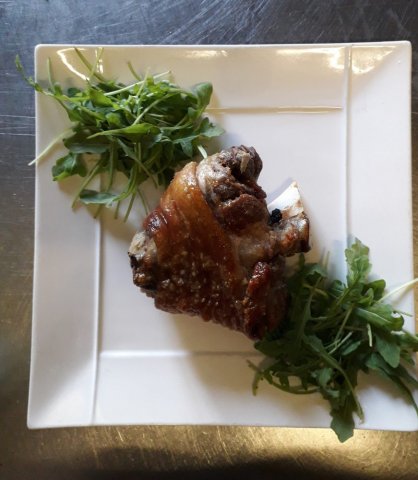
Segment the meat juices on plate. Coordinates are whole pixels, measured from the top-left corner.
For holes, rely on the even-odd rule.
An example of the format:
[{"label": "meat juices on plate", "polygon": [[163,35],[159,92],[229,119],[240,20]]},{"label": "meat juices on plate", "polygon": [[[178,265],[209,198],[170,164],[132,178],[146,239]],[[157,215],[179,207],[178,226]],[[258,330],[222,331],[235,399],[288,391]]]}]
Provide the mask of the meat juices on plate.
[{"label": "meat juices on plate", "polygon": [[257,182],[263,163],[253,147],[240,146],[224,150],[197,163],[192,161],[176,174],[157,207],[144,221],[143,230],[134,236],[129,251],[134,283],[149,296],[154,298],[156,307],[167,312],[199,316],[241,332],[250,338],[257,339],[278,326],[285,314],[287,306],[286,286],[283,279],[284,257],[309,249],[309,223],[299,199],[299,207],[269,215],[265,199],[266,195]]}]

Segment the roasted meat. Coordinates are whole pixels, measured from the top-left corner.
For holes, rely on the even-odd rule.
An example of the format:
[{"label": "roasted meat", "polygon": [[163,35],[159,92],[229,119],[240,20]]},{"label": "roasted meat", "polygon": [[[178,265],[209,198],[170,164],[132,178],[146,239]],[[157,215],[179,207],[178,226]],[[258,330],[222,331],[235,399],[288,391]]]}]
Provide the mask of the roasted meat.
[{"label": "roasted meat", "polygon": [[243,333],[253,339],[260,338],[279,324],[285,313],[287,305],[286,288],[283,279],[284,257],[308,249],[309,222],[302,210],[289,208],[269,214],[265,199],[266,195],[257,182],[262,166],[262,161],[254,149],[241,146],[222,151],[203,160],[199,164],[191,162],[178,172],[162,197],[158,206],[144,221],[143,230],[134,236],[129,250],[134,282],[144,292],[155,299],[155,307],[170,312],[201,316],[205,320],[211,320]]}]

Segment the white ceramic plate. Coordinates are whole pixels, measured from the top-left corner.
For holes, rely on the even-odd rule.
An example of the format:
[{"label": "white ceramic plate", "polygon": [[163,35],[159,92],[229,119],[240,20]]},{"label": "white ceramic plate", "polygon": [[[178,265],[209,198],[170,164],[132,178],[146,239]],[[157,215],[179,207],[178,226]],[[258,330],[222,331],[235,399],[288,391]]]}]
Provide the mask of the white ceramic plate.
[{"label": "white ceramic plate", "polygon": [[[242,335],[198,319],[166,314],[155,309],[151,300],[134,288],[126,249],[144,214],[137,205],[128,225],[107,216],[95,221],[86,209],[70,210],[72,180],[61,186],[51,181],[50,168],[60,152],[57,148],[36,170],[35,266],[33,328],[28,424],[32,428],[84,425],[133,424],[223,424],[325,427],[330,423],[327,404],[316,396],[290,396],[264,384],[255,398],[251,393],[252,373],[245,360],[258,361],[251,342]],[[139,71],[173,71],[175,81],[186,87],[202,81],[212,81],[215,92],[209,114],[228,131],[220,140],[220,147],[242,144],[255,146],[265,163],[260,182],[272,200],[292,180],[298,181],[313,228],[311,260],[318,260],[323,252],[330,250],[334,274],[344,278],[343,251],[349,236],[355,235],[371,248],[374,271],[393,287],[413,278],[412,243],[410,129],[410,78],[411,50],[409,42],[394,42],[381,44],[277,46],[106,46],[100,67],[106,75],[126,82],[131,79],[126,63],[129,59]],[[359,388],[366,420],[359,428],[408,430],[418,429],[418,420],[412,407],[373,378]],[[71,46],[43,45],[36,48],[36,74],[39,81],[46,80],[46,57],[51,57],[55,78],[65,86],[82,81],[84,70]],[[36,95],[37,153],[69,125],[65,114],[53,100]],[[399,298],[399,309],[413,312],[412,293]],[[94,58],[94,46],[81,47],[86,56]],[[413,317],[406,326],[413,331]]]}]

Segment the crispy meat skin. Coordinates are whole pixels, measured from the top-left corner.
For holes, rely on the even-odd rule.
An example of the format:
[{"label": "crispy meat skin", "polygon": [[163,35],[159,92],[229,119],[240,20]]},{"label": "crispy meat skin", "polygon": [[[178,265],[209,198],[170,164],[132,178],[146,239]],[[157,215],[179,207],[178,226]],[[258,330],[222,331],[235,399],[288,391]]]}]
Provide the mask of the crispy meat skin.
[{"label": "crispy meat skin", "polygon": [[287,296],[283,279],[284,256],[289,251],[300,250],[301,242],[297,235],[297,226],[286,224],[287,230],[280,230],[280,224],[271,226],[265,199],[265,193],[256,182],[262,167],[261,159],[254,149],[241,146],[225,150],[204,160],[198,165],[193,162],[186,165],[175,177],[161,199],[159,206],[144,220],[143,231],[134,236],[129,252],[133,274],[134,283],[155,300],[156,307],[169,312],[196,315],[242,332],[250,338],[260,338],[279,324],[286,311]]}]

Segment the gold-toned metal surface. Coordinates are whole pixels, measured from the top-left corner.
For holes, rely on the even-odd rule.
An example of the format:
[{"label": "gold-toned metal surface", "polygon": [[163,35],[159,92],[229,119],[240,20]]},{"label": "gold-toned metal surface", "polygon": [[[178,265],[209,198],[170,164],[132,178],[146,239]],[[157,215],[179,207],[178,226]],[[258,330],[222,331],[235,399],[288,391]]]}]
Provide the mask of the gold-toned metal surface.
[{"label": "gold-toned metal surface", "polygon": [[[267,479],[305,478],[314,479],[418,479],[418,433],[356,431],[354,437],[341,445],[330,429],[249,428],[241,427],[172,427],[162,426],[75,428],[31,431],[26,428],[32,288],[33,228],[33,170],[27,166],[34,152],[34,122],[33,93],[17,76],[13,64],[15,53],[21,54],[24,65],[33,63],[33,46],[40,42],[59,43],[269,43],[344,42],[410,39],[413,44],[412,104],[414,245],[418,245],[418,6],[416,0],[368,2],[339,1],[330,3],[298,0],[237,2],[220,0],[139,2],[124,0],[120,2],[22,0],[0,2],[0,59],[0,399],[0,479],[113,479],[222,478]],[[394,235],[394,253],[396,253],[396,232],[391,232],[388,218],[388,235]],[[415,275],[418,275],[418,247],[415,251]],[[418,313],[418,295],[414,305]]]}]

